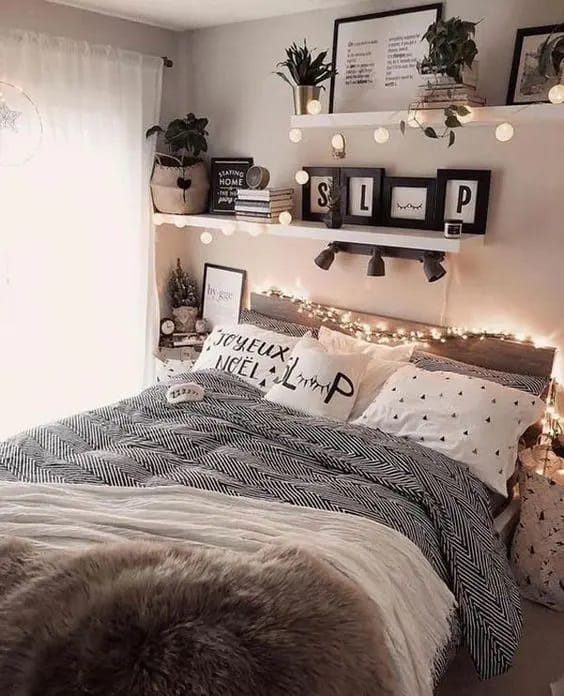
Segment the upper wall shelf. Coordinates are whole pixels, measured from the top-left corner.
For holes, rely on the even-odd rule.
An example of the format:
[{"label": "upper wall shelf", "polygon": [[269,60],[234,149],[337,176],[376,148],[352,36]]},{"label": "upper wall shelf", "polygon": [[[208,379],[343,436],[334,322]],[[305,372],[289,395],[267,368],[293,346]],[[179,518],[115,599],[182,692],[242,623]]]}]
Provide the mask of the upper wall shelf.
[{"label": "upper wall shelf", "polygon": [[235,216],[221,215],[177,215],[154,213],[154,221],[156,225],[171,224],[181,228],[187,227],[234,231],[246,231],[257,236],[261,234],[286,237],[316,239],[328,243],[335,241],[396,248],[417,249],[427,251],[439,251],[447,253],[459,253],[469,248],[484,246],[484,236],[480,235],[463,234],[459,239],[447,239],[440,232],[411,229],[363,226],[357,225],[348,225],[336,230],[327,228],[323,223],[295,220],[290,225],[272,224],[265,224],[236,220]]},{"label": "upper wall shelf", "polygon": [[[472,119],[466,122],[464,126],[494,126],[507,121],[515,125],[531,125],[552,122],[559,122],[564,124],[564,105],[546,104],[531,104],[529,105],[476,107],[472,107]],[[328,128],[335,129],[356,128],[399,127],[399,121],[408,119],[408,111],[394,111],[324,114],[295,116],[291,116],[291,127],[300,129],[313,128]],[[427,109],[417,111],[418,119],[428,125],[439,125],[444,123],[444,115],[441,109]]]}]

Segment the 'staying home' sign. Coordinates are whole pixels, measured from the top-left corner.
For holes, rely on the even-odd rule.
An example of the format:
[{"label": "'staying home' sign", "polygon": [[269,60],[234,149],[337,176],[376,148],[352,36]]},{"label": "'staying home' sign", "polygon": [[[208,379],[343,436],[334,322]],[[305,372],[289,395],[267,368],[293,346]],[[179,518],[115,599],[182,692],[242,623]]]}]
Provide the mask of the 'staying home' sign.
[{"label": "'staying home' sign", "polygon": [[211,213],[234,213],[237,189],[244,188],[248,188],[246,181],[246,174],[248,169],[253,165],[253,158],[213,158],[211,166],[211,176],[212,180],[211,185],[212,190]]}]

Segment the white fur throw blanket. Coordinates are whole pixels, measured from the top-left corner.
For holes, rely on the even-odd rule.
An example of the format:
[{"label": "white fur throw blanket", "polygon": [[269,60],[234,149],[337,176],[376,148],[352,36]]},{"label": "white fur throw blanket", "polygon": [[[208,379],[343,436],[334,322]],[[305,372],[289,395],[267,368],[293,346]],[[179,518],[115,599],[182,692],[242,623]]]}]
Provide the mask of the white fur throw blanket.
[{"label": "white fur throw blanket", "polygon": [[416,546],[401,534],[375,522],[345,514],[324,512],[244,498],[238,498],[176,486],[143,489],[3,483],[0,487],[0,535],[20,537],[54,549],[76,549],[91,544],[129,540],[168,542],[181,540],[239,552],[260,552],[268,545],[279,544],[301,548],[326,561],[360,587],[374,605],[374,613],[381,622],[383,639],[390,656],[399,695],[431,696],[433,689],[432,668],[435,655],[449,640],[449,618],[456,606],[454,597]]}]

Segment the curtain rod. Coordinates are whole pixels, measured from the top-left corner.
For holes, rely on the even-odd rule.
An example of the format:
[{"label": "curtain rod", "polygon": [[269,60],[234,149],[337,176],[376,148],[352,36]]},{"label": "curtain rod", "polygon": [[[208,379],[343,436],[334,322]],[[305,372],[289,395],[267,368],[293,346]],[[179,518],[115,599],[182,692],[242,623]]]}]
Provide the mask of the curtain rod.
[{"label": "curtain rod", "polygon": [[167,56],[163,56],[162,58],[164,65],[164,67],[168,68],[172,68],[174,66],[174,62],[169,58]]}]

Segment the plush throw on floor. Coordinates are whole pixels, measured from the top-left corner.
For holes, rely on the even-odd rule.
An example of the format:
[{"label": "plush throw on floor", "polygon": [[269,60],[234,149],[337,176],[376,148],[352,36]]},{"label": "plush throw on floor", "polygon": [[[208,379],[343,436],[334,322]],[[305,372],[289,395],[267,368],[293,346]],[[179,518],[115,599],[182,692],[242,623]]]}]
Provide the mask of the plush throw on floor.
[{"label": "plush throw on floor", "polygon": [[93,546],[83,551],[45,552],[22,540],[7,537],[0,545],[0,693],[4,696],[118,696],[191,695],[208,696],[382,696],[397,693],[374,604],[360,588],[336,569],[302,549],[279,545],[267,546],[257,553],[242,553],[190,544],[165,545],[137,542]]}]

